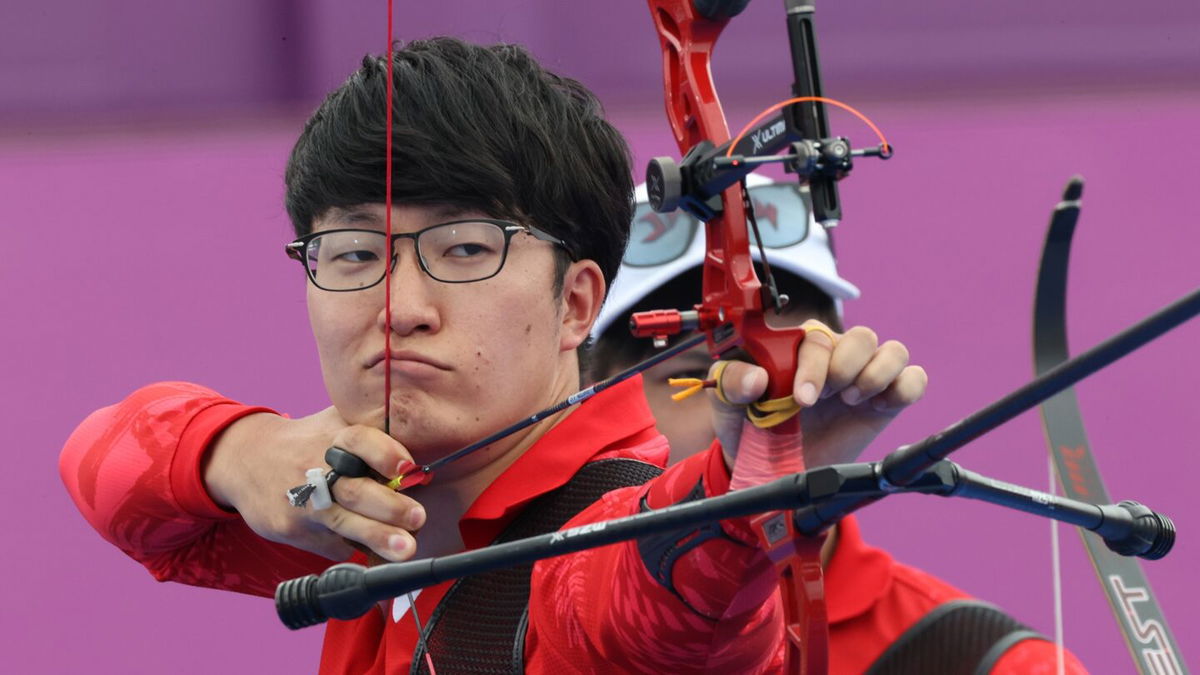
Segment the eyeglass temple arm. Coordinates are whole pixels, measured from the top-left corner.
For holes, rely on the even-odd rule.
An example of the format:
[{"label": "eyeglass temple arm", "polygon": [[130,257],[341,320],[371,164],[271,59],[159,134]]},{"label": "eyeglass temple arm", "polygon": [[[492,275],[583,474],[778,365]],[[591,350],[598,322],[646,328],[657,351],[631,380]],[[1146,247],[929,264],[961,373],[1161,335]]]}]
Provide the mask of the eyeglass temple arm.
[{"label": "eyeglass temple arm", "polygon": [[526,232],[533,236],[537,239],[562,246],[574,260],[579,258],[572,248],[565,240],[532,226],[516,226],[517,230]]},{"label": "eyeglass temple arm", "polygon": [[306,244],[306,242],[294,241],[285,245],[285,252],[288,257],[298,261],[303,262],[303,256],[302,251]]}]

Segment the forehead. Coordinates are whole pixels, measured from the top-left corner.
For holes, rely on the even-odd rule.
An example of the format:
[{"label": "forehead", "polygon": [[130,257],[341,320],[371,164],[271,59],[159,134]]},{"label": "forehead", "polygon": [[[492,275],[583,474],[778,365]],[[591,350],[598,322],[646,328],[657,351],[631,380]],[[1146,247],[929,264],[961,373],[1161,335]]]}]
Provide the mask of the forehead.
[{"label": "forehead", "polygon": [[[393,204],[392,225],[394,231],[402,232],[420,229],[432,225],[450,221],[476,217],[488,217],[484,213],[464,207],[450,204],[406,204]],[[342,228],[385,229],[387,224],[385,204],[380,203],[370,203],[343,207],[331,207],[315,220],[313,232],[331,229]]]}]

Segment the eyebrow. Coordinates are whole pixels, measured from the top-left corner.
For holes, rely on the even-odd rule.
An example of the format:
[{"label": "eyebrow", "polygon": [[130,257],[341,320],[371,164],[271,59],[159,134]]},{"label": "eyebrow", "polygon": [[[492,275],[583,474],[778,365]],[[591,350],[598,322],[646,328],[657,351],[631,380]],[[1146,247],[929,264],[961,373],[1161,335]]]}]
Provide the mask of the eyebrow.
[{"label": "eyebrow", "polygon": [[431,206],[433,214],[438,221],[457,219],[471,211],[464,207],[451,204],[439,204]]},{"label": "eyebrow", "polygon": [[[329,221],[347,225],[365,225],[381,227],[385,224],[384,219],[378,214],[364,207],[334,207],[330,209]],[[471,211],[465,207],[449,204],[430,205],[431,212],[435,223],[455,219],[467,214]]]},{"label": "eyebrow", "polygon": [[332,207],[328,220],[339,224],[352,225],[366,225],[379,226],[383,224],[382,218],[378,215],[364,208],[358,207],[343,208],[341,207]]}]

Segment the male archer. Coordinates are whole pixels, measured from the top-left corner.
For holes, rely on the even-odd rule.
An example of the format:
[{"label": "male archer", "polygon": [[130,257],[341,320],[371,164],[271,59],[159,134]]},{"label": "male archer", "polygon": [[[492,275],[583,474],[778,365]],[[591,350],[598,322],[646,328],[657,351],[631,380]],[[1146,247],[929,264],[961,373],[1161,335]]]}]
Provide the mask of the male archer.
[{"label": "male archer", "polygon": [[[387,59],[370,57],[309,119],[287,163],[285,203],[298,237],[287,248],[305,269],[308,308],[331,408],[297,420],[238,403],[195,384],[153,384],[85,419],[63,449],[59,470],[80,511],[99,532],[161,579],[269,596],[278,582],[364,553],[392,562],[485,547],[587,475],[618,467],[613,490],[569,518],[568,527],[725,492],[737,457],[743,405],[764,392],[766,373],[749,363],[729,363],[719,382],[729,405],[714,401],[718,443],[647,481],[668,455],[636,378],[444,467],[428,484],[392,489],[370,478],[343,477],[332,485],[330,508],[294,507],[283,497],[334,445],[355,454],[385,478],[403,475],[568,396],[580,387],[580,351],[622,257],[631,218],[630,158],[624,139],[602,118],[599,103],[581,84],[542,69],[523,49],[508,45],[483,47],[443,38],[410,43],[393,55],[395,96],[387,100]],[[780,668],[784,643],[773,569],[744,522],[734,519],[698,537],[679,532],[673,545],[658,548],[630,542],[543,561],[528,576],[527,615],[507,650],[481,656],[527,672],[761,672]],[[799,350],[793,397],[805,409],[837,405],[825,426],[804,438],[804,453],[830,461],[851,461],[898,413],[923,395],[927,379],[899,344],[842,336],[817,322]],[[329,623],[321,672],[402,672],[424,668],[426,644],[434,667],[469,651],[503,589],[446,583],[423,590],[412,608],[399,599],[352,621]],[[385,148],[390,142],[394,153],[391,214],[386,211]],[[395,125],[389,140],[384,115],[391,104]],[[385,236],[390,214],[393,248]]]}]

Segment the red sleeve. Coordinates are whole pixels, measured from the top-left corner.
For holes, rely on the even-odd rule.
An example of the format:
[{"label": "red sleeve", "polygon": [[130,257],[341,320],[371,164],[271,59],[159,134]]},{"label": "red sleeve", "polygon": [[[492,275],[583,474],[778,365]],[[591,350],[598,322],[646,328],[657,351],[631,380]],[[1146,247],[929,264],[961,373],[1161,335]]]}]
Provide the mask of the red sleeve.
[{"label": "red sleeve", "polygon": [[[719,532],[675,560],[668,573],[673,585],[670,589],[651,574],[637,542],[626,542],[541,561],[536,564],[531,584],[530,619],[526,656],[529,672],[563,672],[583,670],[635,672],[761,672],[781,667],[783,640],[781,607],[776,592],[778,577],[771,563],[760,550]],[[671,466],[663,475],[644,486],[615,490],[571,520],[566,527],[638,513],[643,497],[651,508],[681,502],[690,495],[713,496],[727,490],[728,478],[718,446]],[[735,521],[724,528],[739,530]]]},{"label": "red sleeve", "polygon": [[146,567],[158,579],[269,596],[278,582],[328,567],[326,559],[257,537],[236,514],[224,511],[208,496],[199,469],[208,445],[224,428],[245,415],[271,410],[242,405],[198,385],[170,381],[143,387],[121,402],[92,413],[72,434],[60,455],[59,472],[81,515],[107,540]]},{"label": "red sleeve", "polygon": [[[1055,643],[1040,639],[1023,640],[1005,651],[990,672],[994,675],[1054,675],[1057,671],[1057,649]],[[1088,671],[1070,651],[1064,650],[1064,673],[1071,675],[1086,675]]]}]

